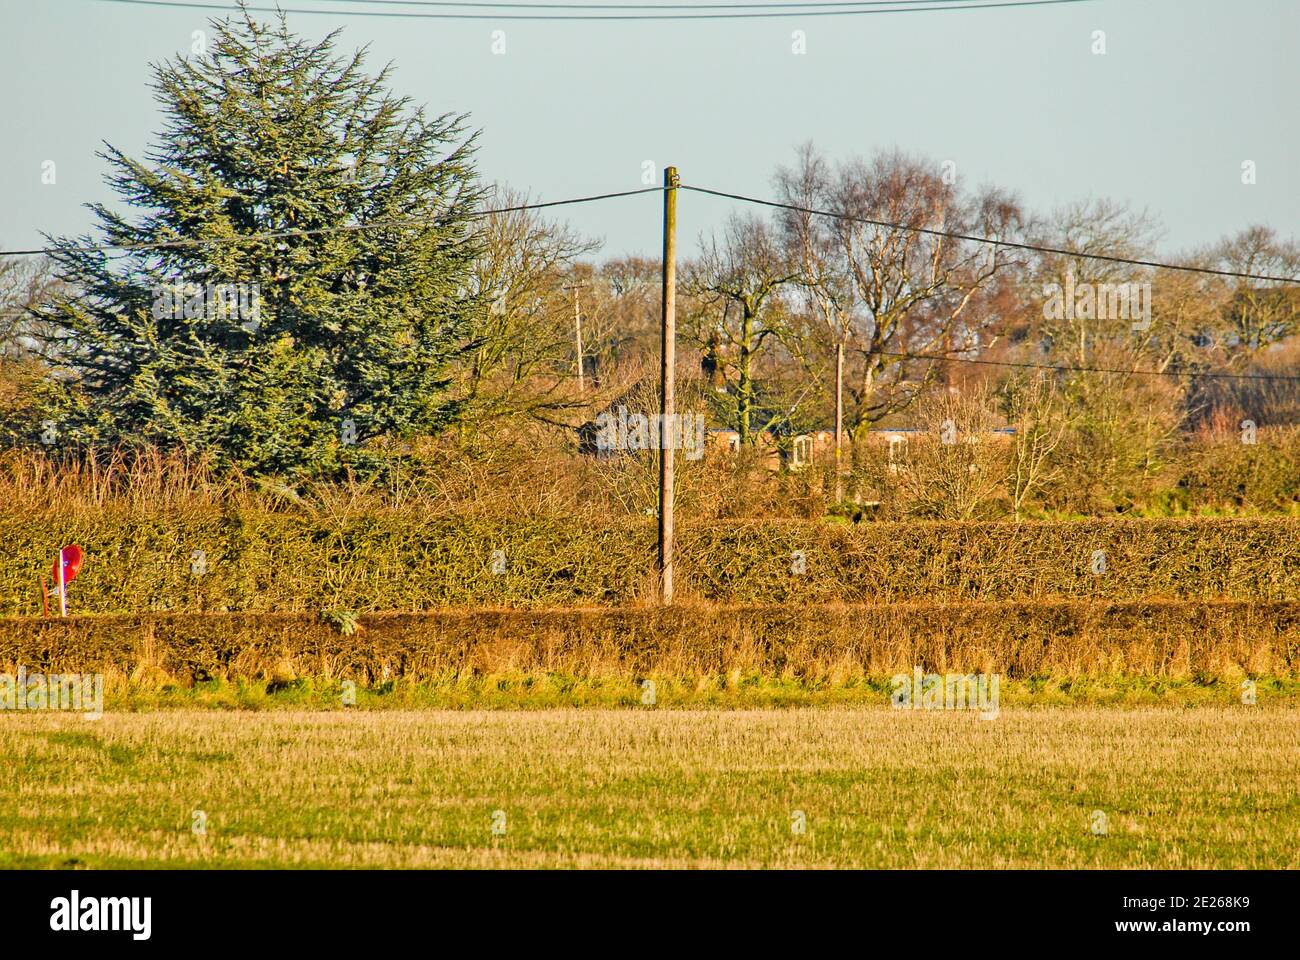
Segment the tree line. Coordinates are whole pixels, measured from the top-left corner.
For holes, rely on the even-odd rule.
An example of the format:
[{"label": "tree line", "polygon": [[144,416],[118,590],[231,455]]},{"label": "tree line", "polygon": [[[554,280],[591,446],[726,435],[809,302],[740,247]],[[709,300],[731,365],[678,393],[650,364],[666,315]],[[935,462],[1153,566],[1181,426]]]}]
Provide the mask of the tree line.
[{"label": "tree line", "polygon": [[[433,114],[390,91],[391,67],[369,72],[364,52],[340,54],[337,33],[313,43],[243,12],[215,24],[209,52],[159,63],[151,83],[165,123],[144,158],[107,145],[101,154],[120,205],[91,204],[95,233],[51,239],[47,258],[0,258],[0,443],[62,450],[146,446],[201,455],[248,473],[292,478],[378,470],[422,436],[542,424],[561,445],[619,397],[651,395],[658,349],[660,263],[644,257],[600,258],[600,244],[528,204],[527,193],[479,180],[469,117]],[[1111,467],[1152,464],[1177,432],[1218,417],[1281,424],[1296,416],[1293,383],[1215,379],[1211,374],[1293,371],[1300,298],[1297,285],[1118,263],[1155,258],[1161,228],[1153,216],[1097,198],[1037,215],[1002,187],[966,187],[951,166],[893,149],[838,161],[806,143],[771,178],[779,210],[742,211],[704,237],[680,271],[681,372],[711,424],[734,429],[745,446],[840,424],[846,449],[879,424],[929,423],[960,402],[970,423],[1016,423],[1030,465],[1074,452],[1100,484]],[[1300,246],[1263,225],[1175,257],[1183,265],[1277,277],[1300,276]]]}]

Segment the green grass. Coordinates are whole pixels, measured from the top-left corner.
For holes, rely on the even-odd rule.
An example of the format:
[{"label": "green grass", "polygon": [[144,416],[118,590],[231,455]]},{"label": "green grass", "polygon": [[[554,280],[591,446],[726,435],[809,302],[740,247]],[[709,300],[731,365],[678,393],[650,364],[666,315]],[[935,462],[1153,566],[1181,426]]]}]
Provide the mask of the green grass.
[{"label": "green grass", "polygon": [[[1000,717],[987,721],[971,713],[895,711],[881,706],[794,710],[616,710],[111,712],[98,722],[55,713],[0,715],[0,866],[96,867],[187,866],[419,867],[731,866],[990,867],[1300,867],[1297,711],[1291,706],[1015,707],[1004,699]],[[207,818],[203,836],[192,830],[198,810]],[[1093,833],[1099,810],[1107,832]]]},{"label": "green grass", "polygon": [[[104,708],[107,712],[247,711],[539,710],[578,708],[617,709],[748,709],[887,706],[893,689],[889,676],[833,679],[775,677],[736,669],[727,674],[681,677],[656,674],[637,680],[624,676],[575,676],[561,672],[478,673],[463,675],[451,671],[428,680],[394,679],[368,687],[321,676],[276,680],[206,680],[187,685],[163,678],[134,681],[111,674],[105,685]],[[1000,703],[1011,706],[1233,706],[1243,702],[1242,681],[1206,676],[1184,678],[1115,676],[999,678]],[[1259,705],[1300,707],[1300,679],[1257,677],[1251,681]]]},{"label": "green grass", "polygon": [[[653,705],[660,709],[757,709],[761,708],[888,705],[892,688],[889,677],[853,678],[841,682],[789,679],[734,671],[728,675],[707,675],[690,678],[655,676],[638,681],[617,677],[577,677],[562,673],[479,674],[466,676],[451,673],[432,681],[393,680],[371,688],[355,686],[351,704],[344,704],[344,687],[340,680],[307,677],[283,682],[209,680],[189,686],[149,683],[120,683],[110,686],[105,699],[106,710],[139,712],[204,709],[221,710],[399,710],[422,709],[485,710],[588,708],[642,708],[647,695],[646,680],[653,682]],[[1131,706],[1237,705],[1242,700],[1240,683],[1216,678],[1115,677],[1000,679],[1000,703],[1013,706],[1076,705]],[[1255,678],[1258,703],[1300,706],[1300,679]]]}]

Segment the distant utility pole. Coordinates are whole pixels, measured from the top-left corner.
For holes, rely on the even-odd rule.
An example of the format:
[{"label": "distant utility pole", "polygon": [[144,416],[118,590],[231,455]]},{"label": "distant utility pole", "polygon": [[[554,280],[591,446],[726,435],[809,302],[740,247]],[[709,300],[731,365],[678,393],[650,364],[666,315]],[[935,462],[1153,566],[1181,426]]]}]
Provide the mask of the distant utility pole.
[{"label": "distant utility pole", "polygon": [[577,374],[578,390],[580,394],[585,393],[583,347],[579,294],[579,290],[587,286],[586,284],[576,284],[562,288],[567,290],[571,289],[574,293],[574,310],[576,341],[577,363]]},{"label": "distant utility pole", "polygon": [[836,381],[834,442],[835,500],[837,504],[843,499],[842,478],[842,444],[843,410],[842,394],[843,378],[844,344],[842,337],[837,341],[836,354]]},{"label": "distant utility pole", "polygon": [[663,605],[671,604],[673,599],[673,566],[674,444],[677,432],[672,427],[675,417],[675,334],[676,248],[676,195],[680,180],[676,166],[668,166],[664,172],[664,215],[663,219],[661,416],[659,425],[660,455],[659,564],[661,579],[661,598]]}]

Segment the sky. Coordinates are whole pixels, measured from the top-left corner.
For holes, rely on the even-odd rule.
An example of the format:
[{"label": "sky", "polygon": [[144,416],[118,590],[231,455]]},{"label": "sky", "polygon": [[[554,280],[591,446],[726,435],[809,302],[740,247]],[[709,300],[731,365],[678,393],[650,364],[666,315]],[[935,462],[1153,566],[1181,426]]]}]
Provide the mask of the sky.
[{"label": "sky", "polygon": [[[1172,254],[1261,222],[1292,238],[1300,232],[1300,0],[1093,0],[1040,7],[720,21],[592,22],[453,21],[365,16],[361,11],[422,9],[326,0],[279,0],[285,9],[326,9],[328,14],[290,13],[290,27],[311,38],[341,27],[340,49],[369,45],[372,69],[392,61],[394,89],[435,112],[466,112],[480,133],[480,174],[548,200],[639,188],[644,174],[674,163],[685,183],[760,197],[774,197],[773,174],[808,139],[838,160],[896,147],[940,165],[951,160],[962,183],[1008,188],[1036,213],[1088,197],[1109,197],[1148,211],[1165,226],[1159,252]],[[102,180],[108,166],[95,155],[105,141],[139,157],[162,125],[149,85],[151,63],[188,52],[213,11],[91,0],[0,0],[0,86],[6,97],[0,152],[0,249],[44,246],[41,234],[80,234],[92,226],[87,201],[117,202]],[[566,208],[561,217],[584,234],[604,240],[601,256],[659,253],[660,199],[645,195]],[[686,192],[679,199],[679,227],[685,249],[742,205]],[[1255,183],[1242,183],[1245,162],[1253,163]],[[796,31],[802,31],[807,52],[796,53]],[[41,181],[53,160],[54,183]]]}]

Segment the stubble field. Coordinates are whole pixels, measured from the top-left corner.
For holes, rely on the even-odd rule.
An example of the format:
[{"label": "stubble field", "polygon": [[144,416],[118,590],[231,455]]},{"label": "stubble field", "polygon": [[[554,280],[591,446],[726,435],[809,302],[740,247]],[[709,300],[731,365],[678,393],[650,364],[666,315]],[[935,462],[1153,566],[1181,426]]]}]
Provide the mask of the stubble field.
[{"label": "stubble field", "polygon": [[332,711],[108,713],[97,722],[62,713],[0,716],[0,762],[6,771],[0,802],[0,867],[1081,867],[1252,868],[1300,866],[1299,724],[1294,708],[1259,706],[1135,707],[1006,707],[992,720],[971,712],[909,711],[886,707],[765,710]]}]

